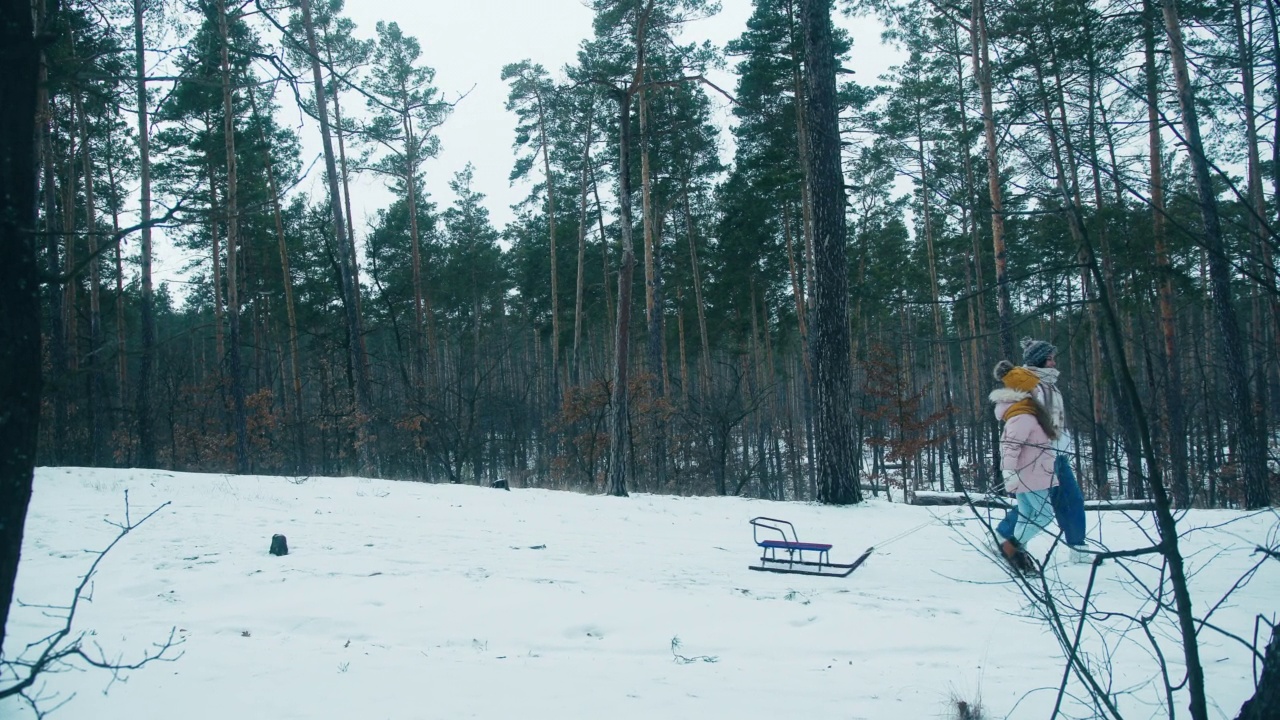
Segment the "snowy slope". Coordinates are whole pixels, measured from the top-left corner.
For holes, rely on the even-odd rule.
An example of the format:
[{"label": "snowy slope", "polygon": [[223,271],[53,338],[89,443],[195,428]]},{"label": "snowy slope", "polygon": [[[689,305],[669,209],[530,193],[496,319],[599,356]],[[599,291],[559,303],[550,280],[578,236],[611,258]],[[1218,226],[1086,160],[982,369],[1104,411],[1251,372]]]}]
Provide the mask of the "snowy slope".
[{"label": "snowy slope", "polygon": [[[638,495],[628,498],[341,478],[294,479],[50,467],[38,470],[19,579],[6,657],[58,625],[40,605],[63,605],[96,551],[114,539],[128,494],[133,521],[168,500],[171,504],[123,540],[102,564],[75,624],[110,656],[129,662],[176,627],[181,658],[124,674],[124,683],[97,669],[48,675],[42,689],[49,707],[70,697],[54,718],[223,720],[231,719],[688,718],[945,718],[954,698],[981,701],[989,717],[1048,718],[1064,664],[1058,644],[984,546],[983,525],[968,509],[913,507],[876,501],[845,508],[739,499]],[[1188,552],[1198,613],[1215,603],[1258,559],[1253,546],[1276,540],[1277,515],[1195,510],[1184,519]],[[850,562],[869,545],[878,550],[848,579],[815,578],[748,571],[756,556],[747,520],[758,515],[787,518],[806,540],[834,543],[833,561]],[[1150,649],[1140,631],[1087,636],[1087,651],[1111,658],[1111,683],[1126,718],[1168,717]],[[1252,690],[1252,658],[1239,643],[1206,629],[1202,649],[1215,717],[1233,717]],[[1270,562],[1212,616],[1213,625],[1250,639],[1256,613],[1274,616],[1280,592],[1280,563]],[[1152,522],[1142,514],[1090,513],[1090,537],[1116,549],[1145,547]],[[1128,612],[1140,607],[1132,577],[1110,562],[1098,573],[1096,608]],[[1063,596],[1083,590],[1090,568],[1053,562],[1047,575]],[[0,701],[0,718],[34,718],[23,702]],[[292,554],[276,558],[267,553],[271,534],[286,534]],[[1068,717],[1088,716],[1089,709],[1068,701]],[[1042,535],[1031,548],[1043,554],[1051,542]],[[1163,653],[1176,661],[1178,649],[1166,643]]]}]

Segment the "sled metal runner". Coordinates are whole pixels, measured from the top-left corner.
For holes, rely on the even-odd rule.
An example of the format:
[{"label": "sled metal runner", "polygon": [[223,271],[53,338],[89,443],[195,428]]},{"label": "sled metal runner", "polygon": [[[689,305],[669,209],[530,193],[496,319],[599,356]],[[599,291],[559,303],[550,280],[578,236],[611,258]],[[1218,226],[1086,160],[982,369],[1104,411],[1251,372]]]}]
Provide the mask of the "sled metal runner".
[{"label": "sled metal runner", "polygon": [[875,547],[870,547],[856,560],[850,564],[839,564],[827,562],[794,560],[761,556],[761,565],[750,565],[749,569],[759,571],[831,577],[847,577],[863,563],[873,551]]},{"label": "sled metal runner", "polygon": [[[753,528],[753,539],[762,552],[758,565],[747,566],[752,570],[768,572],[834,577],[847,577],[863,563],[873,551],[874,547],[867,548],[852,564],[832,563],[829,558],[830,544],[799,541],[793,523],[775,518],[757,517],[749,521]],[[779,551],[785,552],[780,557]],[[807,560],[805,553],[810,553]]]}]

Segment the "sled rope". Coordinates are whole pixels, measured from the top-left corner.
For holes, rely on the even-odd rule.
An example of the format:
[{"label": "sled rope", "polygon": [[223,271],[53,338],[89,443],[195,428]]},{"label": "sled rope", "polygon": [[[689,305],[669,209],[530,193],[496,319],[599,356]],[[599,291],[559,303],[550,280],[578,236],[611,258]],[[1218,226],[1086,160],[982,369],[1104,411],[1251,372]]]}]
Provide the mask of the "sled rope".
[{"label": "sled rope", "polygon": [[888,539],[875,543],[874,547],[881,548],[917,532],[932,524],[937,518],[931,518],[931,519],[896,535]]}]

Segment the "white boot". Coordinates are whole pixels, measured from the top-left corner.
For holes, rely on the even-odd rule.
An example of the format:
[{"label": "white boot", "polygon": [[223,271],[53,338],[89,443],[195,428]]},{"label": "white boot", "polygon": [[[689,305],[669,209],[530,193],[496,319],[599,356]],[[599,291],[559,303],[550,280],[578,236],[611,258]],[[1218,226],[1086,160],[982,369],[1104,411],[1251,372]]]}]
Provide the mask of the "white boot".
[{"label": "white boot", "polygon": [[1090,552],[1083,546],[1068,546],[1070,561],[1075,564],[1091,564],[1094,558],[1094,554]]}]

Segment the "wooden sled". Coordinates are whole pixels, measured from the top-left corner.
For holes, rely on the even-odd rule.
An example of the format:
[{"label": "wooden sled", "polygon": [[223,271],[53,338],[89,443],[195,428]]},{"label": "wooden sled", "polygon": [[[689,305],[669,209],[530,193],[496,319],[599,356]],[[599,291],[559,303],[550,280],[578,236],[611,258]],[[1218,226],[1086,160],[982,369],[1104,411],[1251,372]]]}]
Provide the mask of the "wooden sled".
[{"label": "wooden sled", "polygon": [[[758,571],[831,577],[847,577],[863,563],[873,551],[875,547],[869,547],[851,564],[831,563],[829,555],[832,544],[804,542],[799,541],[793,524],[788,521],[765,517],[757,517],[750,520],[753,530],[753,539],[762,552],[758,565],[750,565],[749,569]],[[779,550],[785,551],[785,556],[779,557]]]}]

